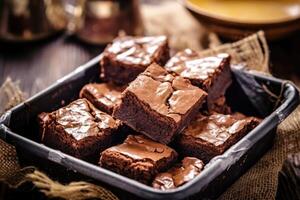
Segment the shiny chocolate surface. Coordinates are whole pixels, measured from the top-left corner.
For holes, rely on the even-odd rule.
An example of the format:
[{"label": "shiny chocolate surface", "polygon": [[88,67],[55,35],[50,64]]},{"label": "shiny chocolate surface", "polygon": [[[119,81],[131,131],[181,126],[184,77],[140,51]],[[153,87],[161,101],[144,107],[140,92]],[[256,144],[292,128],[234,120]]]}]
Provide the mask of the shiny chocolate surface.
[{"label": "shiny chocolate surface", "polygon": [[147,65],[151,64],[153,61],[161,46],[167,44],[167,37],[165,36],[138,37],[137,37],[126,36],[124,37],[120,37],[115,39],[112,44],[107,47],[104,53],[108,53],[116,59],[116,60],[132,64]]},{"label": "shiny chocolate surface", "polygon": [[214,56],[202,58],[201,57],[197,52],[190,49],[186,49],[183,51],[179,52],[173,57],[168,61],[165,67],[168,71],[173,72],[185,78],[194,79],[205,80],[212,76],[215,72],[225,60],[225,59],[229,59],[229,55],[227,54],[219,54],[216,56]]},{"label": "shiny chocolate surface", "polygon": [[227,115],[215,113],[209,116],[204,116],[200,114],[197,117],[188,127],[183,134],[192,136],[203,140],[217,146],[221,145],[230,137],[241,130],[255,118],[251,117],[247,117],[242,115],[238,113],[233,115]]},{"label": "shiny chocolate surface", "polygon": [[122,89],[121,87],[113,86],[112,84],[104,83],[99,84],[95,83],[92,83],[85,85],[81,91],[81,92],[80,96],[83,97],[88,98],[84,95],[90,94],[93,98],[94,96],[94,100],[99,102],[110,107],[120,103],[121,101],[121,97]]},{"label": "shiny chocolate surface", "polygon": [[173,154],[175,151],[166,145],[155,142],[141,135],[129,135],[125,141],[121,144],[107,149],[109,151],[113,151],[118,152],[131,158],[137,160],[147,159],[155,162],[161,159],[170,157],[173,151]]},{"label": "shiny chocolate surface", "polygon": [[79,99],[74,101],[68,105],[55,111],[50,114],[51,118],[55,120],[55,123],[63,128],[65,132],[73,136],[76,140],[80,140],[86,137],[91,136],[95,136],[99,134],[103,134],[104,129],[112,128],[116,128],[119,122],[114,119],[109,115],[98,110],[90,103],[85,99]]},{"label": "shiny chocolate surface", "polygon": [[152,184],[153,187],[158,189],[165,190],[172,189],[180,186],[190,181],[196,177],[202,170],[204,166],[204,163],[199,159],[192,157],[185,157],[180,164],[177,165],[170,169],[166,172],[158,174],[155,178]]},{"label": "shiny chocolate surface", "polygon": [[163,68],[156,64],[152,64],[139,76],[138,76],[136,80],[132,82],[126,90],[127,90],[135,94],[139,99],[148,104],[154,110],[164,115],[171,117],[176,121],[180,120],[182,115],[189,111],[189,109],[199,101],[199,99],[204,99],[207,94],[202,90],[197,87],[191,85],[190,81],[185,79],[181,77],[175,77],[170,74]]}]

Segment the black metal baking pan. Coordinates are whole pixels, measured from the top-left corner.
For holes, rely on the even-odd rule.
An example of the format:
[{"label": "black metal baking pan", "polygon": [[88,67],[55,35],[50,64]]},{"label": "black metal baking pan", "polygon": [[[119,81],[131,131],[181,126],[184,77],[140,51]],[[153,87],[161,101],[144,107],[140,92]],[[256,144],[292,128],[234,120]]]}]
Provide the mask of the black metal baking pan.
[{"label": "black metal baking pan", "polygon": [[90,163],[80,160],[39,143],[38,134],[38,127],[36,118],[38,113],[52,111],[76,99],[81,88],[86,84],[90,82],[102,82],[99,78],[99,62],[101,54],[86,64],[79,67],[73,72],[59,80],[51,86],[5,113],[0,119],[0,137],[10,143],[16,145],[17,149],[21,149],[20,154],[27,152],[35,157],[39,157],[63,166],[67,169],[75,171],[93,179],[120,189],[140,197],[150,199],[181,199],[197,195],[197,199],[204,198],[215,198],[239,177],[254,163],[263,155],[272,144],[274,138],[277,125],[283,121],[296,107],[299,103],[299,96],[298,91],[292,83],[271,77],[249,72],[239,69],[233,68],[233,83],[227,92],[227,100],[232,109],[250,115],[261,117],[263,120],[258,126],[223,154],[212,159],[206,166],[200,175],[190,182],[178,188],[167,191],[160,191],[136,181]]}]

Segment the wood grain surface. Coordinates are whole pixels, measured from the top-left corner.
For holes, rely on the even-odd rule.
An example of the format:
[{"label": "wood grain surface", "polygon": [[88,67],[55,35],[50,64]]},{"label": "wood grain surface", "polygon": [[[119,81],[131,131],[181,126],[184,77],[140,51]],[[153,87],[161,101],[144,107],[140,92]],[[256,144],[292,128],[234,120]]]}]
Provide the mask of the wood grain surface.
[{"label": "wood grain surface", "polygon": [[62,34],[59,34],[49,39],[32,43],[18,44],[4,43],[0,43],[0,84],[3,83],[7,76],[10,76],[14,81],[19,80],[21,89],[30,96],[45,88],[58,79],[67,74],[76,68],[102,52],[104,46],[89,46],[79,42],[76,38],[66,36]]}]

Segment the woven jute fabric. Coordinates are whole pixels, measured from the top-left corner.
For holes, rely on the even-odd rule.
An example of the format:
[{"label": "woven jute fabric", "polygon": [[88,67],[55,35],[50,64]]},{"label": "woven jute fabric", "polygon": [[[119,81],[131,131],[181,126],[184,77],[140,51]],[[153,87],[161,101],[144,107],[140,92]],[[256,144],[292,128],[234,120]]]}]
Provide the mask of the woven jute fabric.
[{"label": "woven jute fabric", "polygon": [[72,182],[66,185],[64,185],[52,180],[45,174],[36,170],[32,173],[26,174],[26,179],[30,181],[44,193],[47,197],[52,198],[56,198],[54,197],[65,199],[75,200],[88,199],[96,199],[94,198],[105,200],[119,200],[113,193],[106,189],[100,186],[85,182],[82,181],[78,182]]},{"label": "woven jute fabric", "polygon": [[232,64],[245,64],[249,69],[254,70],[261,71],[259,72],[269,73],[269,50],[266,39],[263,32],[262,31],[258,32],[258,33],[236,42],[232,43],[225,44],[208,49],[201,52],[201,56],[204,57],[218,54],[219,53],[226,53],[230,54],[232,58],[231,61]]},{"label": "woven jute fabric", "polygon": [[0,181],[4,182],[10,186],[15,188],[27,181],[32,182],[43,193],[50,198],[58,197],[58,198],[74,200],[89,199],[96,198],[106,200],[119,200],[113,193],[106,189],[100,186],[89,183],[83,182],[72,182],[68,184],[64,185],[50,179],[48,176],[32,167],[21,168],[19,164],[17,155],[15,147],[6,143],[0,139]]},{"label": "woven jute fabric", "polygon": [[[219,199],[274,199],[276,193],[278,173],[287,154],[300,151],[300,138],[299,134],[300,128],[300,107],[298,107],[278,128],[274,147],[224,193]],[[15,187],[25,181],[30,181],[45,194],[50,197],[57,197],[65,199],[83,199],[94,198],[115,200],[117,197],[109,191],[100,186],[85,182],[74,182],[64,185],[52,180],[47,176],[31,167],[21,169],[19,165],[17,155],[14,147],[0,140],[0,180],[4,181],[8,184]],[[206,56],[226,52],[231,54],[233,63],[238,63],[242,62],[246,64],[248,68],[268,73],[269,56],[268,51],[268,47],[263,32],[259,32],[240,41],[233,43],[219,46],[211,45],[213,48],[202,52],[202,56]]]},{"label": "woven jute fabric", "polygon": [[35,169],[32,167],[28,167],[21,169],[20,165],[19,164],[17,155],[15,147],[6,143],[2,140],[0,138],[0,181],[4,181],[12,187],[17,187],[21,184],[26,181],[26,178],[25,178],[28,173],[32,173]]},{"label": "woven jute fabric", "polygon": [[286,120],[279,125],[276,136],[274,145],[271,150],[266,153],[259,161],[242,176],[218,199],[223,200],[232,200],[236,199],[251,200],[260,200],[275,199],[277,189],[278,179],[278,173],[281,169],[283,163],[289,153],[295,153],[300,152],[300,105]]},{"label": "woven jute fabric", "polygon": [[13,82],[10,77],[7,77],[6,79],[0,88],[0,115],[6,110],[21,102],[25,100],[25,96],[26,96],[21,90],[19,86],[19,82]]}]

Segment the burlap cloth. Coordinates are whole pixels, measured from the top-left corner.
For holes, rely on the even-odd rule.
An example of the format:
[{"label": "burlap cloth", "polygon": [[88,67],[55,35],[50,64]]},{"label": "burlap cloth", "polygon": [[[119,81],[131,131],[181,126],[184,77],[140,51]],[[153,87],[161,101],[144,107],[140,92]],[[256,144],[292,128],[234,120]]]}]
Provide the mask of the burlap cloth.
[{"label": "burlap cloth", "polygon": [[[249,170],[234,183],[219,199],[274,199],[276,194],[277,186],[277,179],[278,173],[281,168],[282,164],[288,153],[295,153],[300,151],[300,106],[278,127],[276,135],[275,143],[272,149],[268,152]],[[0,140],[0,180],[12,187],[17,187],[25,181],[30,181],[42,192],[49,197],[57,197],[65,199],[86,199],[90,198],[109,199],[118,199],[115,195],[106,189],[100,186],[86,182],[74,182],[64,185],[52,180],[44,174],[32,167],[22,168],[19,165],[17,155],[14,147]],[[245,63],[249,69],[254,69],[268,74],[269,58],[269,50],[263,32],[260,32],[235,43],[221,45],[216,47],[218,40],[215,35],[208,35],[209,40],[214,44],[208,46],[213,47],[208,50],[204,50],[202,54],[204,56],[215,54],[219,52],[227,52],[231,54],[233,58],[233,63]],[[10,80],[4,84],[9,85],[0,89],[0,94],[5,95],[9,99],[13,99],[13,104],[11,101],[7,104],[2,102],[2,106],[10,106],[20,102],[23,98],[19,91],[18,87]],[[181,47],[186,47],[186,43],[183,42]],[[9,86],[12,90],[8,90]],[[17,91],[16,93],[11,91]]]}]

